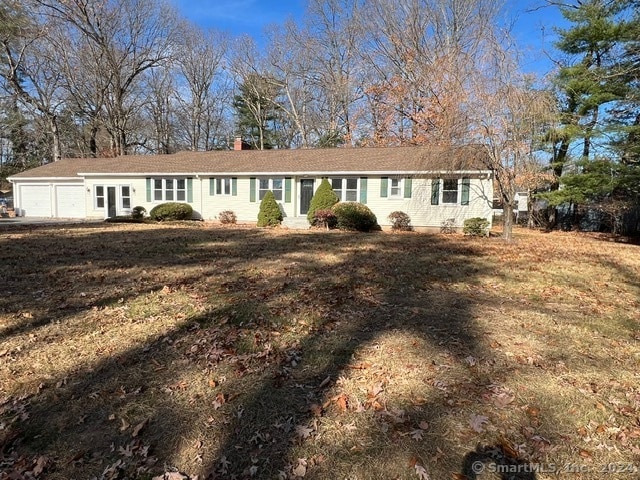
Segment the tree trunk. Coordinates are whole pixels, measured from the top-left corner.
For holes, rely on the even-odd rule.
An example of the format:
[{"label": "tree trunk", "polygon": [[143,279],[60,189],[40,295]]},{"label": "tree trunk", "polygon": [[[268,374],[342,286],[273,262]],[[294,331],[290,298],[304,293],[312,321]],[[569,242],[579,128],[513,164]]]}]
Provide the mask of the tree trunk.
[{"label": "tree trunk", "polygon": [[90,134],[89,143],[90,153],[91,157],[96,158],[97,156],[97,136],[98,128],[96,125],[92,125],[90,129]]},{"label": "tree trunk", "polygon": [[512,231],[513,229],[513,213],[514,207],[513,203],[509,204],[506,201],[503,205],[503,239],[507,242],[511,242],[513,239]]},{"label": "tree trunk", "polygon": [[62,150],[60,136],[58,127],[57,122],[57,115],[49,115],[49,125],[52,136],[52,153],[54,162],[61,160],[62,156]]}]

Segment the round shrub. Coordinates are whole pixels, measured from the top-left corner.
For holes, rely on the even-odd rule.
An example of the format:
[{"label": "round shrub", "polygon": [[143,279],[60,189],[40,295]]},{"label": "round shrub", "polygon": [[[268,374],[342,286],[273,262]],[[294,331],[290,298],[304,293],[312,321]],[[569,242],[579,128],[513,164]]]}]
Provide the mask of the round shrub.
[{"label": "round shrub", "polygon": [[377,226],[377,219],[375,215],[366,205],[356,202],[341,202],[334,205],[332,209],[336,216],[338,228],[346,230],[369,231]]},{"label": "round shrub", "polygon": [[149,212],[150,218],[157,221],[174,220],[190,220],[193,214],[193,209],[188,203],[168,202],[156,206]]},{"label": "round shrub", "polygon": [[142,220],[146,211],[145,207],[141,206],[137,206],[133,208],[131,213],[131,217],[136,220]]},{"label": "round shrub", "polygon": [[485,218],[479,217],[473,217],[465,220],[463,226],[463,232],[465,235],[476,236],[487,236],[488,234],[489,221]]},{"label": "round shrub", "polygon": [[218,220],[223,224],[235,224],[237,223],[237,219],[236,215],[233,211],[229,210],[221,211],[218,215]]},{"label": "round shrub", "polygon": [[393,231],[411,231],[412,229],[410,216],[404,212],[400,211],[395,211],[390,213],[387,218],[391,222]]},{"label": "round shrub", "polygon": [[330,209],[320,209],[315,211],[313,218],[312,225],[317,227],[321,227],[326,229],[335,228],[337,224],[337,219],[335,213]]},{"label": "round shrub", "polygon": [[257,227],[277,226],[281,223],[283,218],[282,213],[276,201],[272,191],[268,190],[265,194],[261,202],[258,216]]},{"label": "round shrub", "polygon": [[325,177],[312,197],[307,215],[307,219],[311,225],[314,225],[314,215],[317,210],[324,210],[331,209],[335,204],[339,202],[339,199],[328,180]]}]

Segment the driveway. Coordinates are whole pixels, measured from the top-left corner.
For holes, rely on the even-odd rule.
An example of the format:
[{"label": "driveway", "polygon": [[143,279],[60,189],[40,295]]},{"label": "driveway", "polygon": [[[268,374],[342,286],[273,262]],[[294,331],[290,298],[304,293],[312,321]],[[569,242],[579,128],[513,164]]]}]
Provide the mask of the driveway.
[{"label": "driveway", "polygon": [[0,217],[0,226],[15,224],[18,225],[44,225],[49,224],[53,225],[62,224],[96,223],[101,223],[105,220],[99,219],[83,219],[61,218],[39,217],[15,217],[11,218],[7,217]]}]

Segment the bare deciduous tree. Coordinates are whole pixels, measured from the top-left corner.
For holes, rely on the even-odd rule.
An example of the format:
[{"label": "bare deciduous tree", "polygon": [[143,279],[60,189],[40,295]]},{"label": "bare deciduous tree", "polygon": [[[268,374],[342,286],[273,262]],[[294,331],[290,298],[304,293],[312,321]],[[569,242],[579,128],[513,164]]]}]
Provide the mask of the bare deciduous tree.
[{"label": "bare deciduous tree", "polygon": [[203,31],[191,24],[185,22],[181,25],[176,58],[178,69],[186,84],[188,93],[177,95],[183,114],[183,118],[187,119],[186,133],[191,151],[210,149],[211,122],[218,123],[220,119],[210,117],[215,112],[211,107],[215,102],[214,82],[221,76],[221,68],[224,54],[226,53],[228,41],[226,35],[212,30]]},{"label": "bare deciduous tree", "polygon": [[127,137],[130,132],[129,122],[140,105],[136,90],[140,85],[142,74],[151,68],[157,67],[170,57],[175,39],[176,14],[166,3],[149,0],[121,0],[117,3],[105,2],[91,2],[84,0],[34,0],[37,4],[41,5],[48,16],[73,26],[98,48],[102,62],[95,67],[107,69],[101,73],[108,79],[105,101],[107,126],[112,136],[114,155],[127,155],[129,145]]},{"label": "bare deciduous tree", "polygon": [[6,7],[7,21],[16,22],[8,28],[3,28],[0,37],[4,68],[0,70],[7,84],[22,102],[44,118],[47,129],[51,137],[52,153],[52,161],[59,161],[62,156],[62,148],[58,123],[58,115],[63,104],[61,91],[64,78],[57,67],[56,61],[57,53],[47,35],[58,27],[57,23],[51,22],[46,25],[36,13],[27,17],[22,9],[25,5],[13,2]]},{"label": "bare deciduous tree", "polygon": [[500,42],[496,42],[491,56],[485,59],[485,69],[474,78],[470,112],[474,127],[473,136],[486,150],[487,165],[494,173],[495,182],[503,207],[503,238],[507,241],[512,241],[513,212],[516,206],[516,193],[520,187],[525,190],[537,186],[548,174],[544,173],[535,155],[536,148],[543,133],[543,129],[555,113],[555,101],[550,92],[534,88],[529,78],[521,73],[516,60]]},{"label": "bare deciduous tree", "polygon": [[[378,130],[372,133],[377,143],[392,144],[422,144],[426,143],[453,144],[463,142],[469,125],[465,109],[469,80],[473,77],[479,55],[494,33],[495,19],[500,6],[498,0],[480,0],[473,2],[454,0],[374,0],[366,3],[365,12],[361,17],[367,37],[362,53],[369,70],[370,82],[367,90]],[[381,131],[390,136],[388,143],[381,137]]]}]

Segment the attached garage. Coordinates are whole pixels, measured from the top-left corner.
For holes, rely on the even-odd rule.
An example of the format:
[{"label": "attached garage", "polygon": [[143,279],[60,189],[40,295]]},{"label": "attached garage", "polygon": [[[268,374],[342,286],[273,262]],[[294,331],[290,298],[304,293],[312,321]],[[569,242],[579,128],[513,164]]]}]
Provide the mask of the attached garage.
[{"label": "attached garage", "polygon": [[85,195],[84,187],[81,183],[76,185],[55,185],[55,191],[56,207],[55,216],[61,218],[83,218],[86,216]]},{"label": "attached garage", "polygon": [[53,217],[52,202],[52,189],[50,184],[41,185],[27,184],[25,185],[20,185],[17,192],[17,199],[16,207],[18,207],[21,216],[38,217]]},{"label": "attached garage", "polygon": [[14,182],[14,203],[18,215],[28,217],[65,218],[86,218],[86,197],[84,183],[78,183],[78,179],[54,179],[54,181],[42,181],[45,179],[37,179],[24,182]]}]

